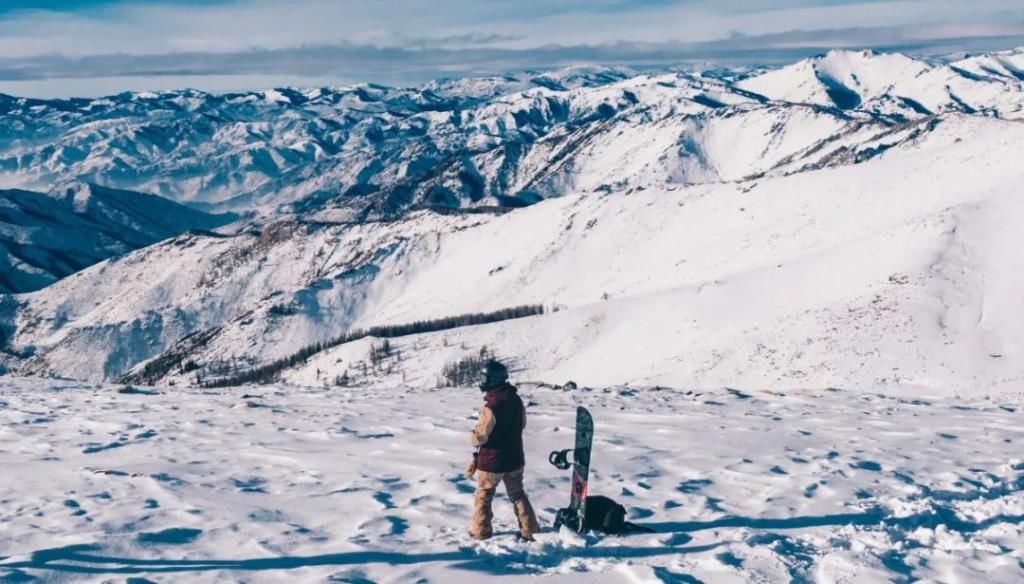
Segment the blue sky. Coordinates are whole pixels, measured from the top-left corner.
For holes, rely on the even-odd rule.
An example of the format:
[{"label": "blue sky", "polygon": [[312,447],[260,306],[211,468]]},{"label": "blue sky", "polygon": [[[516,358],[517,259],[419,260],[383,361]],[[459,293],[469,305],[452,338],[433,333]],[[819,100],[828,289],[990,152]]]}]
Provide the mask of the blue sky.
[{"label": "blue sky", "polygon": [[96,94],[128,89],[159,89],[187,85],[210,90],[227,90],[281,84],[311,84],[374,81],[394,84],[415,83],[429,78],[586,63],[603,64],[651,64],[720,61],[726,63],[787,60],[833,47],[895,48],[921,53],[1008,48],[1024,45],[1024,2],[1017,0],[324,0],[0,0],[0,92],[36,95]]}]

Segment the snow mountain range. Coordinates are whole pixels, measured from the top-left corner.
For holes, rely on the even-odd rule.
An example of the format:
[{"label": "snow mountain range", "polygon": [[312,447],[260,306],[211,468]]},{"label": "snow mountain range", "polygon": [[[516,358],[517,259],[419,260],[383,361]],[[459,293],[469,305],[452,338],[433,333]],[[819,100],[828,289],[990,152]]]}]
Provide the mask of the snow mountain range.
[{"label": "snow mountain range", "polygon": [[[762,174],[782,174],[873,156],[872,143],[920,119],[957,112],[1018,120],[1024,116],[1020,101],[1024,54],[1017,52],[936,63],[898,54],[836,51],[777,70],[637,73],[625,70],[583,68],[482,79],[440,81],[408,90],[366,85],[345,88],[289,89],[219,95],[191,91],[122,94],[98,99],[43,100],[0,98],[0,185],[49,191],[71,182],[86,181],[234,211],[321,213],[350,220],[397,216],[413,207],[519,206],[571,192],[671,182],[681,184],[739,180]],[[623,164],[626,159],[643,159],[643,164]]]},{"label": "snow mountain range", "polygon": [[316,385],[351,379],[356,383],[435,385],[441,366],[485,347],[514,362],[521,376],[544,382],[699,386],[842,387],[925,387],[952,392],[1002,391],[1024,376],[1017,355],[1024,338],[1012,323],[1021,309],[1019,248],[1024,146],[1024,50],[932,62],[900,54],[836,51],[780,69],[638,72],[600,68],[437,82],[409,90],[370,86],[212,95],[192,91],[121,95],[95,100],[0,99],[0,180],[9,187],[59,191],[82,181],[152,193],[205,209],[241,212],[244,219],[216,232],[189,231],[89,267],[30,294],[0,296],[0,366],[16,374],[191,384],[279,360],[350,331],[539,304],[547,315],[394,338],[401,357],[373,358],[375,339],[369,338],[316,350],[276,374],[286,381]]}]

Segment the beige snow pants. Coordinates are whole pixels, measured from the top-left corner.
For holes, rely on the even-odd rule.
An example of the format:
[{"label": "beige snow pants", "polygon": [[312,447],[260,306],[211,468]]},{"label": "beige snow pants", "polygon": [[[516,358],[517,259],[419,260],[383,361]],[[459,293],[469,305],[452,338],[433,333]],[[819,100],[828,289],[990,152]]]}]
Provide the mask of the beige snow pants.
[{"label": "beige snow pants", "polygon": [[539,532],[539,525],[533,508],[523,488],[524,468],[512,472],[502,473],[493,473],[482,471],[477,471],[477,486],[474,502],[474,512],[469,535],[477,539],[486,539],[492,535],[492,522],[493,518],[492,503],[499,483],[504,482],[507,495],[513,504],[519,527],[520,533],[524,538],[532,539],[534,534]]}]

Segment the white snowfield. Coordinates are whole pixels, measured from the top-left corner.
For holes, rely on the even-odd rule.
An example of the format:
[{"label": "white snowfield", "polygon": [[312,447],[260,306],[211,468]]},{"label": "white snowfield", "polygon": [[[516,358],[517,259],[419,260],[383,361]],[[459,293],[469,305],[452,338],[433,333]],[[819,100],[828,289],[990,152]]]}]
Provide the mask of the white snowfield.
[{"label": "white snowfield", "polygon": [[[461,474],[470,456],[468,437],[481,398],[477,389],[310,389],[282,386],[212,390],[157,389],[6,378],[0,388],[0,581],[72,582],[473,582],[501,576],[500,581],[603,582],[788,582],[857,583],[914,581],[1012,583],[1024,580],[1024,463],[1022,459],[1021,394],[969,401],[915,394],[914,398],[836,390],[789,392],[721,390],[707,392],[621,387],[567,391],[523,383],[520,391],[528,405],[526,486],[546,530],[531,544],[515,542],[512,508],[500,492],[496,502],[496,537],[480,544],[466,536],[474,485]],[[554,512],[568,501],[569,474],[546,464],[548,451],[571,447],[575,405],[588,406],[596,420],[590,493],[610,496],[628,507],[631,520],[657,530],[655,534],[618,537],[551,532]]]},{"label": "white snowfield", "polygon": [[[1020,225],[1024,212],[1024,124],[980,126],[977,121],[953,120],[925,146],[864,164],[738,185],[719,185],[624,195],[564,197],[449,234],[404,256],[394,270],[402,279],[379,279],[368,294],[366,317],[404,323],[433,315],[547,301],[567,308],[539,317],[397,340],[404,358],[395,364],[393,382],[432,385],[443,364],[486,346],[502,356],[515,358],[528,378],[557,383],[570,379],[597,386],[624,383],[686,387],[832,387],[870,389],[901,385],[964,395],[1019,389],[1024,373],[1024,329],[1016,325],[1024,309],[1024,261]],[[305,384],[323,383],[346,371],[353,375],[369,350],[370,341],[337,347],[314,357],[306,367],[286,373],[286,380]]]}]

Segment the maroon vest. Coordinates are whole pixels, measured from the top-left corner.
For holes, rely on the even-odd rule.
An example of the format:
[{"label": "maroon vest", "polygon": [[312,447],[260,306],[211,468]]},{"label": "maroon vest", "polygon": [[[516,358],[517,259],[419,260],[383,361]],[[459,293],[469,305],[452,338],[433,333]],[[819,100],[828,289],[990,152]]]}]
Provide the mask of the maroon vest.
[{"label": "maroon vest", "polygon": [[512,472],[525,466],[523,442],[523,430],[525,414],[524,406],[514,386],[506,384],[485,393],[485,405],[493,412],[496,422],[487,442],[480,447],[477,460],[478,468],[483,471],[497,473]]}]

